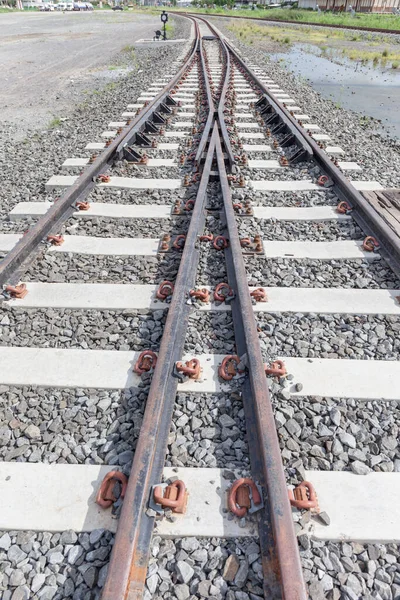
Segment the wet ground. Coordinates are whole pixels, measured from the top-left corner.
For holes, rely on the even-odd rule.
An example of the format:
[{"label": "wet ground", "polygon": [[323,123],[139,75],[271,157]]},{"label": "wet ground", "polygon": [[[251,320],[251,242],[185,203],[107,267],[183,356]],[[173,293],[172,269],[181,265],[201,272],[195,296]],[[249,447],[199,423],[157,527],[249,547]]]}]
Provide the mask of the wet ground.
[{"label": "wet ground", "polygon": [[284,53],[271,54],[271,60],[279,61],[297,75],[305,78],[312,84],[313,88],[342,107],[353,110],[363,115],[370,116],[381,121],[387,131],[394,137],[400,138],[400,70],[383,71],[375,67],[353,62],[343,57],[339,60],[344,64],[338,64],[323,56],[318,56],[314,52],[319,50],[314,46],[311,51],[307,52],[307,48],[296,44]]}]

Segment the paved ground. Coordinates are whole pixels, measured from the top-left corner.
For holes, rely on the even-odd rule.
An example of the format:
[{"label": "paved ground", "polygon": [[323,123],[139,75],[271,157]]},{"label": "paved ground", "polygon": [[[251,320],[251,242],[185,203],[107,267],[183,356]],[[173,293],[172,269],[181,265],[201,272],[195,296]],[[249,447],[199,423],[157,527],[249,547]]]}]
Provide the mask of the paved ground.
[{"label": "paved ground", "polygon": [[53,117],[62,117],[74,103],[81,102],[85,92],[114,79],[122,72],[113,64],[113,57],[122,49],[132,45],[137,39],[152,37],[155,29],[159,27],[159,19],[155,16],[127,12],[117,13],[109,11],[90,13],[24,13],[0,14],[0,105],[2,109],[0,116],[0,128],[5,129],[10,122],[18,126],[18,136],[22,138],[27,128],[47,125]]}]

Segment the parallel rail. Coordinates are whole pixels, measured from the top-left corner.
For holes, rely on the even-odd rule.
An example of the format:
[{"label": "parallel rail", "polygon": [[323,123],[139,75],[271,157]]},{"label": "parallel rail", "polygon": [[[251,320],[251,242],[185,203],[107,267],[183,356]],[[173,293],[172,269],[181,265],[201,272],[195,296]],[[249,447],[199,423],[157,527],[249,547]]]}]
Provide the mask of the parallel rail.
[{"label": "parallel rail", "polygon": [[[204,129],[196,152],[195,167],[201,171],[199,184],[178,272],[147,400],[143,422],[138,440],[103,593],[102,600],[140,600],[144,590],[154,519],[147,509],[152,486],[161,482],[178,383],[173,367],[182,357],[190,310],[187,300],[188,291],[193,288],[200,255],[198,240],[205,227],[207,188],[210,178],[218,176],[223,198],[221,217],[229,243],[225,253],[229,284],[236,293],[231,305],[237,351],[248,371],[242,389],[252,475],[263,489],[265,505],[258,522],[264,580],[264,597],[274,600],[303,600],[307,598],[273,413],[249,290],[228,177],[235,170],[235,161],[224,113],[226,100],[230,92],[230,75],[235,65],[244,71],[272,115],[277,119],[281,131],[288,132],[304,160],[313,158],[330,179],[339,198],[348,202],[355,219],[367,233],[377,238],[388,261],[396,272],[400,273],[400,243],[388,225],[351,184],[281,102],[275,98],[239,56],[235,50],[206,19],[187,13],[195,27],[195,40],[184,64],[177,74],[79,178],[76,182],[17,244],[0,264],[0,285],[17,283],[21,273],[33,259],[46,235],[55,232],[72,214],[76,201],[85,199],[94,188],[97,177],[123,156],[125,150],[146,128],[164,103],[175,104],[170,93],[185,71],[197,61],[201,74],[207,113]],[[219,42],[224,55],[223,84],[218,102],[213,98],[207,74],[198,20],[204,22]]]},{"label": "parallel rail", "polygon": [[[161,479],[177,386],[177,381],[173,376],[174,363],[181,358],[189,311],[186,301],[188,291],[193,287],[198,258],[197,241],[203,230],[205,219],[205,196],[214,158],[216,159],[224,203],[223,214],[229,239],[229,248],[225,250],[230,284],[235,290],[236,296],[231,305],[235,326],[235,337],[239,353],[246,364],[249,376],[244,386],[244,399],[253,475],[261,484],[265,492],[265,507],[259,521],[259,534],[261,546],[265,597],[270,599],[303,600],[307,598],[279,446],[253,309],[249,293],[243,256],[232,201],[228,177],[234,161],[224,116],[224,100],[228,90],[232,51],[208,22],[207,24],[222,44],[226,59],[225,79],[217,113],[212,101],[209,86],[205,85],[209,106],[209,114],[196,158],[197,164],[208,144],[197,196],[184,249],[147,402],[145,413],[117,532],[102,600],[138,600],[143,593],[154,518],[145,513],[152,485],[157,484]],[[202,50],[198,47],[205,82],[207,78]]]}]

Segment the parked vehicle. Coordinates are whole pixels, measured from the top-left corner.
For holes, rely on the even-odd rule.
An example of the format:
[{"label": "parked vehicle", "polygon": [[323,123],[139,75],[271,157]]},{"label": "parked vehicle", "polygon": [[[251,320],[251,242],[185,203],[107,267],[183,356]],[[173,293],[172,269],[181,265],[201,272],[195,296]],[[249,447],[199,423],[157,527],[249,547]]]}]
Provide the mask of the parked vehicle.
[{"label": "parked vehicle", "polygon": [[74,9],[74,7],[73,2],[67,2],[66,5],[66,10],[69,11],[73,11]]},{"label": "parked vehicle", "polygon": [[122,11],[123,9],[124,8],[120,5],[117,5],[113,7],[112,8],[113,11],[118,11],[116,10]]},{"label": "parked vehicle", "polygon": [[65,3],[62,2],[57,4],[56,9],[58,11],[65,11],[66,9],[66,5],[67,7],[66,3]]}]

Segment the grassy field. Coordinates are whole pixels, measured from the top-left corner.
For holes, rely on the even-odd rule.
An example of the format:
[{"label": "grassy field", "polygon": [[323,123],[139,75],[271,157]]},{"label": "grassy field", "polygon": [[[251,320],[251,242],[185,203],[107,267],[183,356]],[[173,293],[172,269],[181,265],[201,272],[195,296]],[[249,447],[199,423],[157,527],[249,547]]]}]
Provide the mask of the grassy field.
[{"label": "grassy field", "polygon": [[239,39],[246,44],[251,45],[262,40],[276,42],[287,47],[294,43],[311,44],[318,47],[323,55],[335,59],[341,55],[351,60],[366,63],[371,62],[373,66],[398,68],[400,63],[400,48],[397,44],[391,46],[375,40],[372,34],[366,36],[373,39],[366,40],[364,34],[343,30],[330,30],[310,28],[295,28],[288,25],[277,26],[242,20],[229,22],[228,29]]},{"label": "grassy field", "polygon": [[[190,7],[184,10],[206,14],[219,14],[235,16],[241,16],[262,18],[278,20],[288,20],[297,23],[306,22],[340,25],[397,30],[400,32],[400,16],[389,14],[378,15],[376,14],[357,14],[354,18],[348,13],[339,14],[330,12],[324,13],[298,9],[286,9],[250,10],[246,9],[242,10],[224,10],[222,7],[214,9],[199,9]],[[179,9],[168,9],[171,10],[181,10]]]}]

